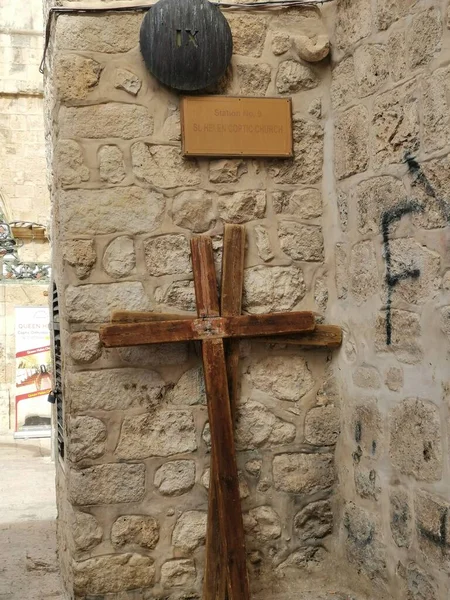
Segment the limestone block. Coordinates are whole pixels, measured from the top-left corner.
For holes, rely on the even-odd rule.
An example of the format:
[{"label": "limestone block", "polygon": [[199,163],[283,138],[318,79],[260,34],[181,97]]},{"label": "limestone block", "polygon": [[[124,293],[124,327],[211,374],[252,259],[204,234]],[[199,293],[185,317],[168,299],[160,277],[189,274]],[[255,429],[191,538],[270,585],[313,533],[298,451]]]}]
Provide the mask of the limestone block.
[{"label": "limestone block", "polygon": [[174,365],[180,365],[186,362],[188,358],[188,343],[177,342],[175,343],[147,344],[145,345],[119,348],[118,350],[121,360],[130,365],[138,365],[142,367],[152,367]]},{"label": "limestone block", "polygon": [[104,253],[102,262],[103,267],[107,274],[114,278],[120,278],[129,275],[134,269],[136,262],[136,258],[133,239],[127,236],[121,236],[114,239],[107,247]]},{"label": "limestone block", "polygon": [[446,306],[441,309],[441,329],[450,339],[450,306]]},{"label": "limestone block", "polygon": [[209,161],[209,180],[213,183],[236,183],[242,176],[242,175],[248,172],[248,168],[245,162],[240,159],[224,159],[220,160],[213,160]]},{"label": "limestone block", "polygon": [[389,390],[397,392],[401,390],[403,386],[404,382],[404,378],[403,369],[396,367],[390,367],[386,374],[385,382]]},{"label": "limestone block", "polygon": [[81,183],[89,180],[90,176],[89,170],[84,163],[83,153],[80,145],[75,140],[61,140],[57,143],[55,155],[56,155],[55,166],[56,164],[55,172],[57,181],[64,187],[71,186],[75,186]]},{"label": "limestone block", "polygon": [[368,148],[369,130],[367,109],[363,106],[355,106],[342,113],[337,119],[335,133],[335,169],[338,179],[342,179],[363,171],[367,168],[369,160]]},{"label": "limestone block", "polygon": [[252,190],[242,192],[237,192],[231,195],[220,196],[218,202],[218,209],[220,217],[226,222],[237,223],[243,223],[255,219],[263,218],[266,206],[266,194],[264,191]]},{"label": "limestone block", "polygon": [[424,145],[427,151],[431,151],[439,149],[447,145],[450,139],[450,119],[449,115],[450,109],[447,100],[447,94],[450,87],[449,80],[449,69],[439,69],[430,76],[425,78],[422,82],[422,107],[424,135]]},{"label": "limestone block", "polygon": [[85,235],[89,233],[98,234],[117,233],[148,233],[158,228],[163,221],[165,206],[165,200],[161,194],[135,186],[114,188],[98,190],[70,190],[59,193],[60,205],[65,207],[60,216],[60,222],[61,232],[73,235],[80,234]]},{"label": "limestone block", "polygon": [[194,285],[194,281],[184,280],[174,282],[168,286],[155,289],[155,298],[158,303],[162,303],[168,306],[187,311],[195,311],[196,309]]},{"label": "limestone block", "polygon": [[305,120],[298,115],[294,115],[293,122],[294,152],[294,158],[280,161],[273,160],[269,173],[274,178],[277,183],[290,184],[298,185],[300,183],[312,184],[319,180],[322,175],[323,155],[323,130],[322,125],[316,122]]},{"label": "limestone block", "polygon": [[438,8],[429,8],[414,16],[407,30],[407,42],[409,67],[413,69],[427,65],[441,48],[442,31],[443,27],[441,13]]},{"label": "limestone block", "polygon": [[409,504],[408,493],[404,490],[400,488],[392,488],[390,495],[390,523],[391,533],[395,544],[399,547],[409,547],[412,540],[412,521],[411,508]]},{"label": "limestone block", "polygon": [[100,147],[98,153],[99,171],[101,180],[114,184],[119,183],[124,179],[126,175],[123,154],[119,147],[115,145],[106,145]]},{"label": "limestone block", "polygon": [[358,243],[353,246],[350,256],[349,276],[350,282],[350,290],[357,303],[361,304],[380,291],[380,284],[377,261],[373,241],[364,241]]},{"label": "limestone block", "polygon": [[416,527],[420,549],[424,552],[428,559],[439,562],[445,560],[447,565],[450,558],[450,553],[448,549],[450,517],[450,505],[438,497],[424,491],[419,490],[416,494],[414,502],[416,521]]},{"label": "limestone block", "polygon": [[386,49],[382,45],[372,44],[366,44],[358,47],[355,51],[354,56],[355,75],[358,87],[359,95],[362,97],[372,94],[382,86],[387,80],[389,76],[388,61],[388,57]]},{"label": "limestone block", "polygon": [[372,13],[370,0],[361,0],[356,3],[351,0],[343,0],[338,5],[336,28],[335,36],[338,47],[345,50],[360,40],[366,37],[371,33],[372,25]]},{"label": "limestone block", "polygon": [[243,304],[244,310],[250,313],[259,313],[292,310],[296,304],[302,300],[306,291],[303,275],[303,271],[298,267],[293,265],[285,267],[273,266],[275,267],[261,266],[253,267],[249,268],[244,271],[244,281]]},{"label": "limestone block", "polygon": [[77,462],[84,459],[94,459],[103,455],[105,451],[106,447],[107,430],[105,424],[99,419],[87,416],[82,416],[69,419],[68,452],[69,460],[73,462]]},{"label": "limestone block", "polygon": [[375,165],[379,167],[384,165],[403,162],[406,152],[414,153],[419,147],[419,124],[417,92],[415,82],[405,84],[392,91],[385,92],[377,97],[374,103],[372,121],[372,127],[375,137],[375,142],[372,148]]},{"label": "limestone block", "polygon": [[243,95],[264,96],[266,93],[271,80],[272,72],[270,65],[264,63],[259,64],[241,64],[237,65],[237,72],[240,90]]},{"label": "limestone block", "polygon": [[239,12],[235,13],[229,12],[226,16],[231,28],[233,39],[233,54],[255,57],[257,58],[261,56],[263,49],[267,30],[268,22],[265,16]]},{"label": "limestone block", "polygon": [[98,371],[86,371],[67,374],[67,388],[70,392],[71,411],[80,412],[93,410],[125,410],[135,408],[149,409],[158,405],[164,389],[164,382],[158,373],[145,369],[105,369]]},{"label": "limestone block", "polygon": [[178,460],[164,463],[156,472],[154,478],[154,483],[160,493],[166,496],[177,496],[185,493],[191,489],[195,483],[195,462],[191,460]]},{"label": "limestone block", "polygon": [[116,450],[116,455],[121,459],[134,459],[147,458],[153,456],[169,456],[182,453],[195,451],[197,448],[195,427],[192,412],[185,410],[170,411],[166,410],[136,416],[124,417],[120,438]]},{"label": "limestone block", "polygon": [[255,235],[255,243],[257,248],[258,254],[262,260],[266,261],[270,261],[274,258],[274,254],[271,247],[268,229],[261,225],[256,225],[254,229]]},{"label": "limestone block", "polygon": [[440,284],[440,258],[438,254],[421,245],[411,238],[401,238],[390,241],[390,248],[392,263],[392,267],[391,272],[393,276],[399,275],[407,270],[418,270],[420,274],[417,278],[409,278],[401,281],[396,285],[394,294],[404,298],[407,303],[414,304],[425,302],[431,297],[436,294]]},{"label": "limestone block", "polygon": [[315,541],[323,538],[332,532],[333,524],[333,514],[331,504],[329,500],[321,500],[307,504],[300,512],[295,515],[294,522],[294,528],[299,539],[303,541]]},{"label": "limestone block", "polygon": [[152,558],[136,554],[116,554],[91,558],[81,562],[72,562],[75,592],[79,594],[100,594],[118,592],[140,588],[150,587],[154,581],[155,570]]},{"label": "limestone block", "polygon": [[345,58],[333,68],[332,74],[331,93],[332,104],[335,109],[339,107],[347,104],[355,98],[357,89],[353,56],[350,56]]},{"label": "limestone block", "polygon": [[181,406],[185,405],[187,406],[201,404],[206,405],[206,400],[203,370],[201,366],[186,371],[171,390],[166,393],[166,400],[172,404]]},{"label": "limestone block", "polygon": [[388,63],[391,76],[394,81],[398,81],[406,77],[407,71],[407,64],[406,60],[407,58],[405,34],[403,31],[393,31],[389,36],[387,45]]},{"label": "limestone block", "polygon": [[170,560],[164,563],[161,568],[161,584],[166,588],[179,587],[188,588],[194,586],[197,573],[194,560],[186,559],[177,559],[173,560]]},{"label": "limestone block", "polygon": [[275,56],[279,56],[284,54],[289,51],[292,45],[293,41],[289,34],[285,32],[281,31],[277,31],[272,33],[271,47],[272,51]]},{"label": "limestone block", "polygon": [[280,517],[271,506],[261,506],[250,510],[248,514],[243,515],[245,533],[249,536],[256,538],[259,542],[264,543],[280,538],[282,530]]},{"label": "limestone block", "polygon": [[380,482],[377,473],[374,469],[366,467],[360,464],[356,464],[354,474],[355,490],[358,495],[359,496],[364,499],[378,500],[381,492]]},{"label": "limestone block", "polygon": [[330,488],[333,484],[335,479],[334,464],[333,455],[328,453],[319,454],[290,453],[292,454],[281,454],[274,457],[273,464],[273,475],[275,488],[278,490],[298,494],[310,494]]},{"label": "limestone block", "polygon": [[96,16],[82,15],[78,16],[68,15],[61,15],[56,24],[56,41],[58,49],[110,53],[116,53],[127,52],[139,44],[139,33],[142,20],[142,13],[110,13],[101,17]]},{"label": "limestone block", "polygon": [[298,574],[297,573],[299,569],[308,574],[315,571],[318,572],[321,570],[323,562],[327,559],[327,554],[324,548],[320,546],[307,546],[294,551],[288,556],[286,560],[276,567],[276,573],[283,576],[285,572]]},{"label": "limestone block", "polygon": [[303,356],[293,356],[269,356],[261,359],[251,364],[248,371],[251,380],[254,387],[280,400],[295,402],[298,401],[314,387],[314,379]]},{"label": "limestone block", "polygon": [[158,276],[184,273],[188,274],[192,274],[192,269],[190,257],[190,247],[187,238],[183,235],[164,235],[154,238],[149,239],[144,242],[145,260],[148,273],[153,276]]},{"label": "limestone block", "polygon": [[372,579],[386,579],[387,575],[386,560],[386,549],[380,538],[380,528],[373,516],[363,509],[351,502],[346,506],[343,522],[345,528],[347,532],[346,549],[347,559],[358,566],[361,571]]},{"label": "limestone block", "polygon": [[392,410],[390,421],[391,425],[390,438],[390,455],[394,466],[402,473],[414,476],[417,480],[430,482],[440,480],[442,476],[442,448],[439,412],[436,406],[431,402],[415,398],[408,398]]},{"label": "limestone block", "polygon": [[86,239],[79,239],[77,240],[68,240],[64,242],[63,249],[63,255],[65,260],[73,267],[78,278],[83,279],[89,275],[96,261],[97,256],[96,255],[94,240]]},{"label": "limestone block", "polygon": [[69,350],[71,358],[76,362],[81,363],[91,363],[101,356],[102,346],[97,332],[83,331],[85,332],[78,332],[70,334]]},{"label": "limestone block", "polygon": [[365,389],[379,389],[381,386],[381,382],[379,373],[377,369],[373,367],[367,366],[360,366],[353,371],[352,378],[354,385],[360,388]]},{"label": "limestone block", "polygon": [[109,504],[127,502],[136,502],[142,499],[145,492],[145,464],[101,464],[81,470],[70,470],[68,476],[68,485],[69,501],[76,505]]},{"label": "limestone block", "polygon": [[[238,475],[239,493],[241,499],[248,498],[250,494],[248,485],[246,480],[244,476],[241,471],[238,471]],[[210,468],[207,468],[203,474],[201,478],[201,482],[203,486],[207,489],[209,489],[210,481]],[[210,439],[209,441],[209,451],[210,449]],[[209,422],[208,425],[209,428]]]},{"label": "limestone block", "polygon": [[114,546],[119,548],[130,544],[140,546],[147,549],[154,549],[159,539],[159,525],[155,518],[150,516],[134,515],[125,515],[120,517],[113,523],[111,531],[111,541]]},{"label": "limestone block", "polygon": [[407,15],[411,10],[415,3],[415,0],[378,0],[377,4],[376,19],[377,25],[379,30],[384,30],[389,29],[390,25],[400,18]]},{"label": "limestone block", "polygon": [[385,352],[392,350],[400,362],[410,364],[416,364],[422,360],[423,352],[419,339],[421,334],[420,317],[418,314],[408,311],[392,309],[390,321],[391,329],[391,343],[387,346],[386,320],[386,316],[385,312],[380,313],[377,319],[375,331],[375,346],[378,352]]},{"label": "limestone block", "polygon": [[280,63],[276,78],[276,86],[278,93],[283,94],[288,93],[290,94],[295,93],[301,90],[308,90],[317,87],[319,81],[313,70],[306,65],[294,60],[287,60]]},{"label": "limestone block", "polygon": [[87,513],[75,511],[73,512],[70,525],[72,536],[76,550],[82,552],[88,551],[99,544],[103,538],[103,531],[95,517]]},{"label": "limestone block", "polygon": [[314,285],[314,300],[319,309],[322,313],[322,314],[326,312],[327,308],[329,294],[328,293],[328,286],[326,278],[317,278]]},{"label": "limestone block", "polygon": [[213,205],[211,195],[199,190],[190,192],[183,192],[174,198],[172,208],[172,218],[174,223],[180,227],[191,230],[196,233],[202,233],[214,227],[217,217]]},{"label": "limestone block", "polygon": [[169,141],[177,141],[181,140],[181,126],[180,115],[178,111],[169,115],[165,121],[163,126],[162,133],[162,138]]},{"label": "limestone block", "polygon": [[96,139],[113,137],[117,138],[130,139],[153,135],[153,120],[147,108],[139,105],[110,102],[108,103],[89,106],[68,108],[62,107],[59,113],[60,133],[61,137],[72,138],[85,138]]},{"label": "limestone block", "polygon": [[59,99],[62,103],[84,100],[92,89],[97,85],[103,68],[97,61],[75,54],[56,55],[54,68],[54,79],[56,83],[57,92]]},{"label": "limestone block", "polygon": [[444,158],[428,161],[421,164],[416,163],[410,164],[410,174],[412,177],[412,187],[414,198],[420,205],[422,210],[413,216],[413,220],[416,225],[429,229],[447,227],[450,220],[450,204],[448,200],[450,196],[450,179],[448,176],[450,165],[449,159],[446,155]]},{"label": "limestone block", "polygon": [[305,420],[305,441],[314,445],[331,445],[336,443],[340,432],[340,411],[338,407],[331,404],[327,405],[314,407],[308,411]]},{"label": "limestone block", "polygon": [[291,221],[280,221],[278,224],[278,234],[282,251],[294,260],[318,262],[324,260],[324,253],[322,228],[318,226],[306,225]]},{"label": "limestone block", "polygon": [[[135,175],[140,181],[144,181],[152,185],[163,188],[171,188],[181,186],[195,186],[200,184],[200,173],[197,163],[193,160],[187,160],[182,157],[179,148],[172,146],[155,146],[147,144],[143,142],[136,142],[131,148],[133,171]],[[143,136],[142,132],[139,137]]]},{"label": "limestone block", "polygon": [[121,90],[125,91],[134,96],[136,96],[141,89],[142,83],[138,76],[126,69],[118,68],[115,73],[114,87]]},{"label": "limestone block", "polygon": [[297,190],[293,192],[277,191],[272,193],[274,211],[278,214],[288,214],[303,219],[312,219],[321,216],[322,212],[322,198],[319,190],[312,188]]},{"label": "limestone block", "polygon": [[245,468],[248,474],[249,474],[253,477],[259,478],[261,472],[262,464],[262,460],[260,459],[252,459],[248,461],[247,461],[245,465]]},{"label": "limestone block", "polygon": [[[358,228],[361,234],[372,233],[377,233],[381,231],[382,216],[384,212],[404,203],[407,198],[406,190],[401,180],[395,178],[390,176],[381,176],[368,179],[358,184],[356,188],[358,219]],[[397,225],[396,221],[388,227],[391,234],[395,232]]]},{"label": "limestone block", "polygon": [[294,37],[295,47],[300,58],[305,61],[314,63],[322,60],[327,57],[330,51],[330,42],[328,33],[324,30],[319,33],[312,33],[309,35],[297,35]]},{"label": "limestone block", "polygon": [[444,277],[443,275],[441,286],[443,290],[450,291],[450,270],[448,270],[444,273]]},{"label": "limestone block", "polygon": [[70,322],[81,322],[92,323],[99,322],[104,323],[109,322],[111,312],[115,310],[144,311],[149,309],[149,300],[141,282],[128,282],[124,283],[118,283],[77,286],[68,286],[65,297],[67,316]]},{"label": "limestone block", "polygon": [[424,599],[429,600],[437,600],[438,597],[437,586],[431,577],[423,571],[414,563],[409,563],[406,569],[400,562],[397,570],[399,574],[405,581],[406,594],[413,600],[420,600]]},{"label": "limestone block", "polygon": [[296,434],[296,426],[285,421],[278,417],[261,403],[253,401],[248,401],[239,406],[236,434],[236,445],[239,450],[252,449],[265,446],[275,446],[290,443],[294,441]]},{"label": "limestone block", "polygon": [[172,534],[172,543],[175,547],[179,548],[184,552],[191,552],[200,545],[205,543],[207,520],[207,515],[205,512],[197,511],[186,511],[178,519]]},{"label": "limestone block", "polygon": [[351,426],[352,426],[354,439],[358,447],[358,452],[359,456],[366,456],[376,458],[380,456],[383,443],[383,431],[381,414],[377,406],[372,400],[366,403],[356,406],[352,419]]}]

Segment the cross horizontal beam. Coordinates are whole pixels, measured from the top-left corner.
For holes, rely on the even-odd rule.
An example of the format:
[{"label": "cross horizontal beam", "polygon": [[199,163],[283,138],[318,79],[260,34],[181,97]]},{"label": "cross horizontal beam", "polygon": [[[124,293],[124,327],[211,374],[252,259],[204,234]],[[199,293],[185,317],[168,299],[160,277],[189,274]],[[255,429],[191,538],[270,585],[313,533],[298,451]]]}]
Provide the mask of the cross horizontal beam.
[{"label": "cross horizontal beam", "polygon": [[105,347],[119,347],[149,344],[228,338],[239,338],[265,336],[274,336],[315,331],[315,318],[313,312],[291,312],[256,315],[247,315],[223,317],[209,317],[190,319],[134,323],[114,324],[105,325],[100,328],[100,337]]}]

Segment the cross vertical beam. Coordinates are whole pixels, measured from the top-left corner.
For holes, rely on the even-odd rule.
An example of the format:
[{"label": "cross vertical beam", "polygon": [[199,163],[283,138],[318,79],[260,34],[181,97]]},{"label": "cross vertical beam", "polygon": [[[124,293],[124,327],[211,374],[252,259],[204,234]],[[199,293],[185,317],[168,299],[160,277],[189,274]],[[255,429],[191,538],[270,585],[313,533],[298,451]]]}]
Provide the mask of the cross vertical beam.
[{"label": "cross vertical beam", "polygon": [[[221,540],[214,551],[219,554],[214,557],[211,544],[207,555],[204,594],[207,600],[223,600],[225,583],[223,574],[225,571],[229,600],[249,600],[249,594],[246,564],[245,539],[240,501],[232,418],[228,388],[226,363],[223,340],[219,338],[202,340],[202,354],[211,438],[211,473],[210,486],[211,492],[209,504],[216,504],[217,523],[209,510],[212,528],[217,528]],[[191,239],[191,248],[198,317],[208,317],[219,316],[219,307],[212,244],[211,239],[203,235]]]}]

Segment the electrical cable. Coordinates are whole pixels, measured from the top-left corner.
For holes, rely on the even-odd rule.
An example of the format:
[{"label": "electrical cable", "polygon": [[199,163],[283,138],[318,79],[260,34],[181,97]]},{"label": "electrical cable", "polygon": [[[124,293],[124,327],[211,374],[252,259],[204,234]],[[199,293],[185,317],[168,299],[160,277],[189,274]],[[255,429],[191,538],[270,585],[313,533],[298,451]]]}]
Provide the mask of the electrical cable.
[{"label": "electrical cable", "polygon": [[[91,14],[97,14],[111,12],[145,12],[151,9],[153,5],[136,5],[117,7],[99,7],[95,8],[65,7],[56,7],[50,8],[46,23],[45,38],[45,42],[42,60],[39,69],[40,74],[44,74],[45,62],[50,40],[53,17],[56,19],[59,15],[68,14],[78,14],[82,15]],[[264,0],[260,2],[256,1],[252,1],[244,3],[210,2],[222,9],[236,10],[246,10],[266,8],[285,8],[299,6],[305,6],[322,5],[335,0]]]}]

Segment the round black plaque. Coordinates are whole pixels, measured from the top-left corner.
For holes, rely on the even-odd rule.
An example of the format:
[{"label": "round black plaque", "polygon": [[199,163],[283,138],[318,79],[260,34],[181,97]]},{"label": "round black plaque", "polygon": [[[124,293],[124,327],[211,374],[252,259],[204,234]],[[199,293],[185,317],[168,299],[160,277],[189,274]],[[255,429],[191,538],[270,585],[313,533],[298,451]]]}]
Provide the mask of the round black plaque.
[{"label": "round black plaque", "polygon": [[232,55],[232,36],[228,22],[219,9],[207,0],[159,0],[147,13],[141,26],[140,37],[141,52],[148,69],[162,83],[177,90],[192,91],[201,90],[217,82],[227,69]]}]

